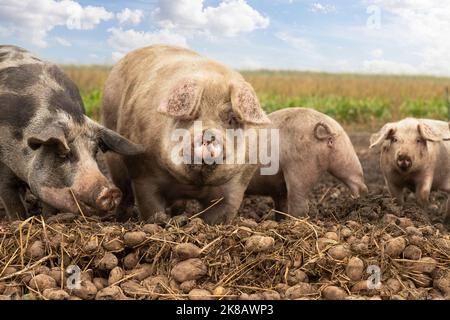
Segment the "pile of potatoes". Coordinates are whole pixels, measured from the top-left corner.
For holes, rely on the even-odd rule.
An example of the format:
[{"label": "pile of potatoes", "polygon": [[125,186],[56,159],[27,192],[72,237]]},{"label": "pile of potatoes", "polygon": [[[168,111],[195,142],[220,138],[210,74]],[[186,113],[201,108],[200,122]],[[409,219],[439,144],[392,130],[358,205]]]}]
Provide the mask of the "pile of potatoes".
[{"label": "pile of potatoes", "polygon": [[[37,217],[25,222],[17,222],[1,232],[2,241],[0,267],[0,299],[47,299],[62,300],[69,299],[106,300],[129,299],[233,299],[250,300],[307,299],[450,299],[450,237],[431,226],[421,226],[407,218],[386,214],[377,225],[363,224],[350,220],[341,224],[320,221],[313,223],[308,220],[286,220],[280,223],[270,220],[259,222],[241,218],[233,224],[210,227],[200,219],[179,218],[164,226],[153,224],[116,224],[91,220],[87,223],[75,216],[59,215],[44,222]],[[380,267],[380,286],[376,288],[370,286],[368,266]],[[74,264],[81,269],[77,288],[70,287],[71,276],[65,270]]]}]

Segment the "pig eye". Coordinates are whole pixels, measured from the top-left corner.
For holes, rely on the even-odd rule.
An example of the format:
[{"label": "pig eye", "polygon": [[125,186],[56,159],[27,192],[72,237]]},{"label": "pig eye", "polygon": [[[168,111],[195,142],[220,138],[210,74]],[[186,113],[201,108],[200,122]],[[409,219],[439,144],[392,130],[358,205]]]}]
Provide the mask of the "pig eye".
[{"label": "pig eye", "polygon": [[398,140],[396,137],[392,137],[391,141],[394,143],[399,141]]},{"label": "pig eye", "polygon": [[419,144],[424,144],[425,142],[425,140],[420,138],[419,138],[415,141]]}]

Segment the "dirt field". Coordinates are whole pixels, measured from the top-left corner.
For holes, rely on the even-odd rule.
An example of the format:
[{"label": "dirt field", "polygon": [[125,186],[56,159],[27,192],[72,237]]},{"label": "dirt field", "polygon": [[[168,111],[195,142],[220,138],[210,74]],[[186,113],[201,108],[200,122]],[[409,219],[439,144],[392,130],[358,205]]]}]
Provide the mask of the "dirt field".
[{"label": "dirt field", "polygon": [[[274,222],[270,199],[259,197],[245,198],[240,217],[234,224],[213,227],[203,224],[199,218],[180,216],[163,226],[133,222],[122,224],[91,218],[85,218],[69,214],[61,214],[44,220],[40,217],[10,224],[0,221],[0,299],[285,299],[450,299],[450,237],[442,222],[446,195],[439,192],[432,194],[430,208],[423,210],[416,206],[411,195],[403,208],[396,205],[389,197],[379,169],[378,154],[367,150],[369,134],[351,134],[352,138],[364,168],[366,180],[370,193],[365,199],[353,200],[344,186],[329,176],[323,178],[311,195],[310,219],[296,219],[288,217],[281,222]],[[74,289],[67,288],[67,277],[62,270],[70,265],[77,265],[81,270],[81,287]],[[195,203],[189,206],[190,215],[197,213]],[[378,274],[381,281],[380,286],[369,286],[377,283]],[[366,271],[368,267],[376,272],[371,275]]]}]

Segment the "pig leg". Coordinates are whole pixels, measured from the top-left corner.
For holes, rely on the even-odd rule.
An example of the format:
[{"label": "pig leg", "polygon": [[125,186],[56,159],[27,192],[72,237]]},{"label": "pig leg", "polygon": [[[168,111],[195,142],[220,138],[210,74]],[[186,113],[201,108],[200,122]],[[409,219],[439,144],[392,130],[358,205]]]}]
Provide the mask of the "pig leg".
[{"label": "pig leg", "polygon": [[[274,202],[275,210],[285,213],[287,213],[288,212],[287,199],[286,195],[281,195],[273,197]],[[275,213],[275,219],[278,220],[282,220],[280,219],[284,216],[278,213]]]},{"label": "pig leg", "polygon": [[202,204],[207,207],[214,203],[213,201],[217,199],[223,198],[222,200],[203,213],[202,217],[206,223],[213,225],[221,223],[229,223],[237,214],[243,199],[245,191],[255,169],[247,170],[242,175],[238,175],[234,177],[227,183],[219,187],[212,187],[206,199],[202,199]]},{"label": "pig leg", "polygon": [[162,196],[158,187],[155,183],[151,176],[141,177],[133,180],[133,185],[136,198],[140,213],[141,220],[151,222],[155,222],[153,221],[157,214],[165,213],[165,209],[166,201]]},{"label": "pig leg", "polygon": [[125,221],[131,218],[135,200],[134,198],[131,180],[129,176],[127,168],[121,156],[116,154],[108,153],[105,155],[113,182],[121,191],[123,196],[121,202],[116,210],[116,214],[117,220],[121,221]]},{"label": "pig leg", "polygon": [[397,202],[399,205],[403,205],[404,204],[404,200],[403,187],[396,184],[391,181],[386,179],[386,183],[391,197],[395,198]]},{"label": "pig leg", "polygon": [[10,220],[21,219],[25,219],[28,215],[24,202],[25,189],[21,185],[20,181],[9,168],[4,165],[0,163],[0,199],[2,202],[8,217]]},{"label": "pig leg", "polygon": [[291,171],[289,167],[282,171],[287,172],[292,173],[285,175],[285,178],[287,190],[287,204],[288,208],[287,213],[294,216],[299,217],[303,217],[307,215],[309,210],[308,199],[308,195],[311,189],[318,180],[318,176],[310,171],[308,175],[302,175],[294,174],[297,170],[292,170],[297,168],[292,168]]},{"label": "pig leg", "polygon": [[418,203],[421,207],[425,207],[428,205],[429,201],[429,197],[431,189],[432,183],[432,177],[430,174],[429,176],[425,176],[423,179],[419,179],[416,185],[416,189],[415,193],[416,199]]}]

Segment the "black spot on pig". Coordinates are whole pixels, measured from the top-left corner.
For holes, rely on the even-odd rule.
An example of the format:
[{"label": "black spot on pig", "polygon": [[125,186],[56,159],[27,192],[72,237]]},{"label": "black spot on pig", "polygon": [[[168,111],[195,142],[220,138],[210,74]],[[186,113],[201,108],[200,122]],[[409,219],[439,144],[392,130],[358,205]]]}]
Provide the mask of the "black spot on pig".
[{"label": "black spot on pig", "polygon": [[78,89],[77,87],[69,77],[55,65],[48,65],[47,70],[47,74],[57,83],[62,87],[73,101],[81,106],[82,112],[84,115],[84,105]]},{"label": "black spot on pig", "polygon": [[43,68],[42,64],[26,64],[15,67],[11,67],[5,68],[0,70],[0,83],[5,87],[11,90],[16,90],[16,91],[24,89],[33,85],[39,81]]},{"label": "black spot on pig", "polygon": [[49,108],[52,112],[56,112],[60,110],[65,112],[69,114],[73,119],[75,121],[80,124],[84,122],[84,110],[83,105],[72,99],[70,95],[67,91],[63,90],[56,91],[54,89],[51,94],[48,102],[49,104]]},{"label": "black spot on pig", "polygon": [[19,137],[22,133],[23,129],[27,126],[34,115],[38,107],[38,102],[33,96],[29,95],[22,95],[11,93],[5,93],[0,95],[0,124],[5,124],[12,127],[18,132],[14,132],[14,137]]}]

